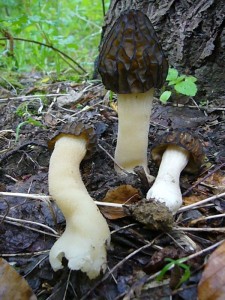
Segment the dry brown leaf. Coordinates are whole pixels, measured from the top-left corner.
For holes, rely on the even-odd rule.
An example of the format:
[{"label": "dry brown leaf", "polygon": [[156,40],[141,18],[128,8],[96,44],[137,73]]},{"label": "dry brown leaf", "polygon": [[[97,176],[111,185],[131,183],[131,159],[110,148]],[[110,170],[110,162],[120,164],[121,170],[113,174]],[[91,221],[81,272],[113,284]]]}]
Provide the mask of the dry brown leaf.
[{"label": "dry brown leaf", "polygon": [[198,202],[206,198],[204,197],[206,196],[200,195],[191,195],[193,196],[183,197],[183,201],[184,205],[190,205]]},{"label": "dry brown leaf", "polygon": [[207,178],[204,183],[210,187],[211,189],[212,187],[213,192],[217,193],[221,193],[225,191],[225,176],[224,172],[220,171],[217,171]]},{"label": "dry brown leaf", "polygon": [[[107,202],[121,204],[132,204],[138,202],[141,198],[139,191],[135,188],[130,185],[122,185],[108,191],[104,199],[103,198],[103,202]],[[123,208],[122,208],[103,206],[104,207],[100,207],[100,209],[104,216],[109,219],[116,219],[125,217],[126,215]]]},{"label": "dry brown leaf", "polygon": [[210,256],[208,261],[203,272],[202,277],[199,283],[198,288],[198,299],[201,300],[224,300],[225,298],[225,242],[223,242]]},{"label": "dry brown leaf", "polygon": [[14,268],[8,264],[8,262],[2,258],[0,258],[0,299],[3,300],[37,300],[37,299],[32,290],[29,286],[27,282],[22,276],[18,274]]}]

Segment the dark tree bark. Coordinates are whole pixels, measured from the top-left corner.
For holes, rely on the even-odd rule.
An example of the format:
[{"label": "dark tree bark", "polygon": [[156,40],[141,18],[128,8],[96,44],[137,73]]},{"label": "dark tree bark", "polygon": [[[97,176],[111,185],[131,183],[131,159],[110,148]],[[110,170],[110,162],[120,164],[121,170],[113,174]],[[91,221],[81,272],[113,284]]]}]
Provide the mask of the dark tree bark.
[{"label": "dark tree bark", "polygon": [[225,10],[225,0],[111,0],[110,7],[105,18],[105,23],[103,27],[102,41],[104,41],[104,37],[110,29],[121,12],[127,9],[139,9],[146,13],[150,19],[161,42],[164,51],[168,59],[170,66],[177,68],[182,73],[194,75],[198,78],[198,84],[200,88],[198,95],[199,99],[206,99],[204,98],[225,100]]}]

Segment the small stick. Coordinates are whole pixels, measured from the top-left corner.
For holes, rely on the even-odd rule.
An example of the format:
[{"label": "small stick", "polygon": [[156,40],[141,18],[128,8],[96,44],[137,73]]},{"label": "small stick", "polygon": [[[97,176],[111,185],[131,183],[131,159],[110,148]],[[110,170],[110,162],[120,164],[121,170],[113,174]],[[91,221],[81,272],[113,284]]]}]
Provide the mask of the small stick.
[{"label": "small stick", "polygon": [[21,193],[5,192],[0,192],[0,196],[4,196],[17,197],[27,198],[34,199],[39,199],[43,201],[50,201],[51,199],[51,197],[49,196],[37,194],[31,194]]},{"label": "small stick", "polygon": [[4,220],[4,222],[12,225],[28,229],[33,231],[36,232],[46,235],[52,236],[58,238],[59,238],[59,235],[54,234],[42,231],[43,230],[39,230],[35,228],[24,225],[18,222],[15,222]]},{"label": "small stick", "polygon": [[213,231],[220,232],[225,232],[225,227],[217,228],[196,228],[188,227],[190,228],[184,227],[174,227],[173,230],[176,231],[193,231],[197,232],[195,231],[200,232],[215,232]]},{"label": "small stick", "polygon": [[202,217],[191,221],[190,224],[192,225],[197,223],[198,222],[212,219],[225,217],[225,213],[221,214],[220,214],[204,217]]},{"label": "small stick", "polygon": [[49,230],[50,231],[54,232],[52,233],[58,236],[58,232],[53,229],[50,227],[46,225],[41,223],[35,222],[28,220],[19,219],[6,216],[0,215],[0,218],[4,218],[2,219],[15,222],[25,223],[26,224],[30,224],[42,227]]},{"label": "small stick", "polygon": [[50,250],[44,250],[40,251],[27,253],[5,253],[1,254],[1,257],[12,257],[23,256],[27,257],[25,256],[34,256],[38,255],[36,256],[41,255],[47,253],[49,253]]},{"label": "small stick", "polygon": [[103,147],[98,143],[99,148],[105,152],[116,165],[126,174],[129,174],[123,167],[119,165],[116,161],[105,148],[104,150],[104,147]]},{"label": "small stick", "polygon": [[189,210],[193,208],[198,208],[198,206],[206,203],[217,199],[221,197],[225,196],[225,192],[222,193],[217,195],[215,195],[213,196],[197,202],[193,204],[188,205],[180,208],[177,213],[183,212]]}]

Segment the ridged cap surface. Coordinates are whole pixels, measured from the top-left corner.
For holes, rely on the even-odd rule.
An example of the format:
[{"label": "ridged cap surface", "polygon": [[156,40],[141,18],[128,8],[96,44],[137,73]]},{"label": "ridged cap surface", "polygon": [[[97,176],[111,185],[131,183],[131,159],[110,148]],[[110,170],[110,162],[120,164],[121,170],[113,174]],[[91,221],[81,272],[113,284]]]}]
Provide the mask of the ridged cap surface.
[{"label": "ridged cap surface", "polygon": [[168,64],[161,47],[153,27],[149,19],[145,14],[138,10],[130,10],[122,13],[113,26],[105,38],[99,57],[98,68],[100,74],[104,85],[108,89],[119,94],[140,93],[146,92],[154,87],[158,88],[162,87],[168,72]]},{"label": "ridged cap surface", "polygon": [[176,131],[172,131],[165,134],[159,137],[157,141],[153,146],[151,151],[152,159],[159,165],[161,161],[162,157],[162,156],[168,145],[176,145],[186,150],[190,153],[190,158],[188,163],[184,170],[187,172],[192,173],[197,173],[204,161],[205,155],[203,149],[203,147],[201,142],[197,137],[190,133],[186,131],[180,130]]},{"label": "ridged cap surface", "polygon": [[87,152],[85,158],[88,158],[95,152],[96,148],[96,136],[94,127],[90,125],[84,124],[81,122],[72,122],[74,123],[69,123],[62,126],[60,130],[58,130],[48,142],[48,148],[53,151],[56,141],[61,137],[67,135],[73,136],[82,137],[87,140]]}]

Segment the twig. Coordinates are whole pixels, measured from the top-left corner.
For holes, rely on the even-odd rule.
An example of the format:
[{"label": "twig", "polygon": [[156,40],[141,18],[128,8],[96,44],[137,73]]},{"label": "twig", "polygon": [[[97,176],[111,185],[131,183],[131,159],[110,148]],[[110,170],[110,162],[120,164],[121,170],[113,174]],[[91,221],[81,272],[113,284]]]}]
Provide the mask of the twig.
[{"label": "twig", "polygon": [[204,228],[200,228],[184,227],[174,227],[173,230],[176,231],[188,231],[203,232],[215,232],[213,231],[220,232],[225,232],[225,227],[215,228],[217,227],[213,228],[209,228],[209,227]]},{"label": "twig", "polygon": [[34,269],[39,265],[47,258],[48,258],[48,254],[46,255],[38,261],[35,265],[30,268],[32,269],[30,269],[23,275],[24,277],[28,276],[31,272],[33,272]]},{"label": "twig", "polygon": [[41,250],[43,251],[39,251],[27,253],[3,253],[2,252],[1,257],[10,257],[25,256],[36,256],[41,255],[47,253],[49,253],[50,250]]},{"label": "twig", "polygon": [[[22,193],[4,192],[0,192],[0,196],[18,197],[32,199],[38,199],[44,201],[49,201],[54,200],[51,197],[51,196],[42,195],[38,194],[30,194]],[[108,202],[93,201],[97,204],[95,205],[104,206],[115,207],[119,208],[123,208],[124,206],[123,204],[119,204]]]},{"label": "twig", "polygon": [[96,205],[101,206],[114,207],[118,208],[122,208],[125,206],[123,204],[115,203],[108,202],[94,201],[96,204]]},{"label": "twig", "polygon": [[117,228],[119,229],[115,229],[109,233],[111,234],[111,235],[116,233],[122,230],[127,229],[131,227],[137,226],[139,224],[135,223],[131,223],[133,224],[129,224],[122,227]]},{"label": "twig", "polygon": [[50,196],[43,195],[37,194],[31,194],[21,193],[5,192],[0,192],[0,196],[5,196],[16,197],[27,198],[34,199],[38,199],[44,201],[48,201],[52,200]]},{"label": "twig", "polygon": [[41,223],[35,222],[28,220],[19,219],[11,217],[0,215],[0,218],[2,218],[9,221],[12,221],[21,223],[30,224],[42,227],[49,230],[50,231],[54,232],[52,233],[54,234],[58,236],[59,236],[58,232],[53,229],[50,227],[46,225]]},{"label": "twig", "polygon": [[42,234],[51,236],[59,238],[58,237],[60,236],[57,234],[58,235],[54,234],[48,233],[41,230],[24,225],[17,222],[7,221],[9,220],[4,220],[4,222],[12,225],[25,228],[35,232],[41,233]]},{"label": "twig", "polygon": [[4,98],[0,98],[0,102],[5,102],[11,100],[21,100],[28,99],[45,97],[50,97],[65,96],[70,96],[70,94],[43,94],[41,95],[27,95],[12,97]]},{"label": "twig", "polygon": [[225,192],[222,193],[217,195],[215,195],[213,196],[197,202],[186,206],[180,208],[177,213],[180,213],[194,208],[198,208],[198,206],[206,203],[217,199],[221,197],[224,197],[225,196]]},{"label": "twig", "polygon": [[109,152],[102,146],[98,143],[99,148],[105,152],[116,165],[126,174],[129,174],[123,167],[119,165],[113,157],[114,156],[111,156]]},{"label": "twig", "polygon": [[[38,41],[27,39],[15,37],[13,37],[14,40],[27,42],[37,44],[51,49],[59,53],[65,57],[69,60],[73,62],[83,73],[87,73],[87,71],[78,63],[72,58],[68,55],[62,51],[58,49],[51,45],[46,44]],[[8,40],[8,38],[6,37],[4,38],[0,38],[0,40]],[[80,71],[76,70],[79,74],[83,74]]]},{"label": "twig", "polygon": [[64,291],[63,300],[65,300],[66,299],[68,288],[70,281],[71,274],[72,270],[69,270],[68,275],[66,282],[65,293]]},{"label": "twig", "polygon": [[220,214],[204,217],[202,217],[191,221],[190,224],[193,225],[197,223],[197,222],[204,221],[212,219],[225,217],[225,213],[221,214]]}]

